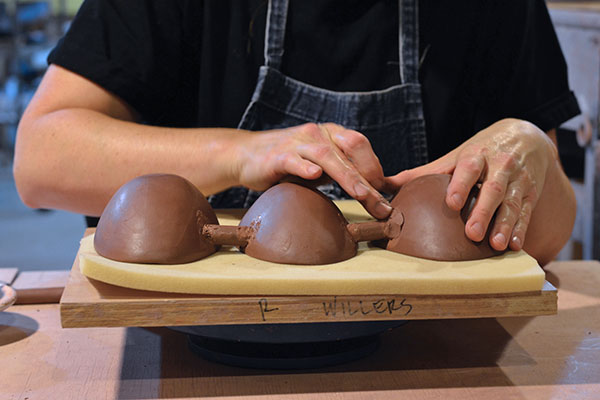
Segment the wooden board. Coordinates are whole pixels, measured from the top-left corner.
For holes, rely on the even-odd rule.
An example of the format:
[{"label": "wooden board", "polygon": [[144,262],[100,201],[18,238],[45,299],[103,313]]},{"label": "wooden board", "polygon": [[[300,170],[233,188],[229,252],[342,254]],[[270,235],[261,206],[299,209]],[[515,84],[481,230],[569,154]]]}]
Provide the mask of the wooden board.
[{"label": "wooden board", "polygon": [[143,291],[119,287],[86,278],[80,273],[77,258],[62,297],[60,310],[62,326],[66,328],[81,327],[166,326],[250,324],[273,323],[328,322],[389,320],[442,319],[546,315],[557,313],[557,290],[547,281],[541,291],[503,294],[468,295],[395,295],[391,296],[373,295],[349,296],[217,296],[177,294]]},{"label": "wooden board", "polygon": [[57,271],[28,271],[20,272],[12,285],[17,293],[17,299],[16,304],[32,304],[57,303],[61,297],[69,275],[69,271],[65,270],[59,270]]}]

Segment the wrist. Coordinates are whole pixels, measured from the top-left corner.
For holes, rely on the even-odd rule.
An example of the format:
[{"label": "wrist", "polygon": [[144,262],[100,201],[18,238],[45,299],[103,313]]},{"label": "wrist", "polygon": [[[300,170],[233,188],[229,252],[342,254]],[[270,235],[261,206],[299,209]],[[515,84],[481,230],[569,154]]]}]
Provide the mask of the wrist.
[{"label": "wrist", "polygon": [[225,180],[228,184],[228,187],[237,186],[243,186],[243,178],[242,180],[244,166],[248,164],[250,158],[252,153],[253,143],[256,136],[253,132],[245,130],[236,130],[230,132],[223,144],[223,147],[220,151],[220,157],[225,173]]},{"label": "wrist", "polygon": [[239,184],[238,166],[242,163],[240,159],[240,143],[245,132],[234,129],[222,128],[196,128],[187,131],[189,140],[177,149],[173,148],[169,153],[172,157],[176,157],[172,162],[178,166],[174,171],[187,178],[195,184],[205,196],[217,193]]}]

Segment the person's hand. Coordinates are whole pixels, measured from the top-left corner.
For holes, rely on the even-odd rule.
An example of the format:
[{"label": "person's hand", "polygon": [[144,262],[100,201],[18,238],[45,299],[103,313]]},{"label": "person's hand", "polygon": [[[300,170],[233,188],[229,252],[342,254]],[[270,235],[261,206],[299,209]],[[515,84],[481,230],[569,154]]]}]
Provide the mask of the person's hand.
[{"label": "person's hand", "polygon": [[477,200],[466,223],[465,233],[471,240],[481,241],[484,237],[491,220],[495,216],[495,220],[490,232],[490,245],[497,250],[505,250],[509,244],[512,250],[518,250],[522,248],[530,219],[544,185],[548,165],[555,159],[557,150],[545,133],[532,124],[525,121],[513,119],[504,119],[479,132],[460,146],[444,156],[426,165],[402,172],[386,179],[387,184],[397,187],[419,176],[436,173],[449,173],[453,174],[445,199],[448,206],[456,210],[462,209],[471,189],[479,182],[481,186]]},{"label": "person's hand", "polygon": [[391,207],[378,191],[384,184],[383,170],[367,138],[360,133],[332,123],[320,124],[310,123],[285,129],[262,132],[251,132],[238,142],[238,149],[233,173],[240,184],[255,190],[264,190],[289,175],[296,176],[308,180],[315,180],[326,174],[338,183],[350,195],[361,202],[366,209],[376,218],[386,218],[391,212]]}]

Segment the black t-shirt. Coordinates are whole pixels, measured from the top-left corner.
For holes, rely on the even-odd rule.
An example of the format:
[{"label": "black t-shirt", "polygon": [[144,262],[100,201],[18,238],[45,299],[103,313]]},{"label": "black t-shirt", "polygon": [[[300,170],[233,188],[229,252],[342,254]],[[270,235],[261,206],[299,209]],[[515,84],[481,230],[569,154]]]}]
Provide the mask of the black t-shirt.
[{"label": "black t-shirt", "polygon": [[[267,0],[86,0],[65,36],[49,56],[48,61],[66,68],[95,82],[122,98],[140,114],[144,122],[153,125],[181,127],[236,127],[252,95],[262,60]],[[544,0],[463,0],[459,1],[421,0],[419,4],[420,69],[430,161],[443,155],[483,128],[502,118],[513,117],[531,121],[543,130],[552,129],[579,113],[577,102],[568,87],[565,63]],[[335,91],[371,91],[400,83],[398,68],[398,2],[394,0],[290,0],[282,72],[300,81]]]}]

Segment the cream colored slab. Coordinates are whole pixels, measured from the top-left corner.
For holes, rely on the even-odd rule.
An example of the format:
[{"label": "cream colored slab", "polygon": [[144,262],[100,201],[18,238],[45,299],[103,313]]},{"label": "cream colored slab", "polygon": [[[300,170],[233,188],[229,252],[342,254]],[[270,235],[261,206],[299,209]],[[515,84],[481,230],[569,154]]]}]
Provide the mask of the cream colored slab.
[{"label": "cream colored slab", "polygon": [[[361,243],[357,256],[349,260],[334,264],[315,266],[304,266],[277,264],[254,259],[233,248],[225,248],[210,257],[189,264],[173,265],[157,265],[124,263],[112,261],[98,255],[93,248],[93,235],[82,239],[79,254],[80,270],[87,277],[115,285],[129,288],[164,292],[221,295],[339,295],[394,294],[437,295],[506,293],[537,291],[542,290],[545,275],[535,260],[524,252],[509,252],[504,255],[484,260],[457,262],[439,262],[401,255]],[[370,219],[358,203],[353,201],[342,201],[337,204],[351,222]],[[237,225],[240,213],[219,214],[220,224]]]}]

